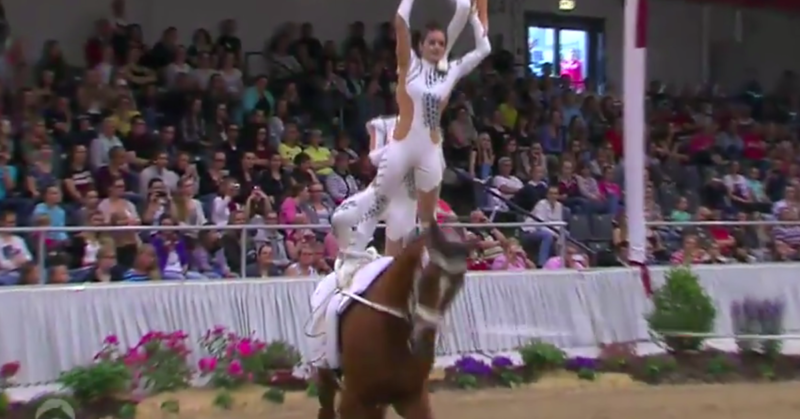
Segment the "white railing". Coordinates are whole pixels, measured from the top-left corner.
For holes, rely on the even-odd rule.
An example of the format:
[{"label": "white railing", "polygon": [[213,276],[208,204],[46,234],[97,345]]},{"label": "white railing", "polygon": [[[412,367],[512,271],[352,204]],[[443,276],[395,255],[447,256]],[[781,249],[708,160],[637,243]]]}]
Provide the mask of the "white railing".
[{"label": "white railing", "polygon": [[771,220],[733,221],[716,220],[714,221],[688,221],[684,222],[670,221],[664,221],[646,222],[645,225],[652,227],[705,227],[726,226],[730,227],[743,226],[767,226],[771,227],[780,226],[800,226],[800,221],[785,221]]},{"label": "white railing", "polygon": [[[198,226],[184,225],[165,226],[153,225],[97,226],[67,226],[53,227],[47,226],[25,227],[0,227],[0,234],[7,233],[15,234],[36,233],[52,233],[56,232],[77,233],[89,231],[94,232],[118,233],[123,232],[196,231],[240,231],[245,233],[252,230],[296,230],[301,229],[324,230],[330,230],[332,226],[323,224],[243,224],[241,225],[202,225]],[[545,227],[553,227],[557,229],[560,243],[565,243],[567,222],[527,222],[502,222],[472,223],[452,222],[438,224],[442,227],[463,228],[483,228],[487,227],[498,228]],[[242,278],[246,277],[247,255],[247,234],[241,234],[239,243],[241,256],[239,273]],[[37,238],[37,250],[40,272],[44,272],[45,267],[46,243],[47,234],[39,234]],[[561,246],[561,256],[565,258],[566,246]],[[380,224],[378,228],[384,228],[386,224]]]}]

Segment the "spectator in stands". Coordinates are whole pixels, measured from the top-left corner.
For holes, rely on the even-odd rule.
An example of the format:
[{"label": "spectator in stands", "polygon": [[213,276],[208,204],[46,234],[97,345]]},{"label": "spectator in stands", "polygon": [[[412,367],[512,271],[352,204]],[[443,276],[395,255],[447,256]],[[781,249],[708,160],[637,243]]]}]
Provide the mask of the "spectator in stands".
[{"label": "spectator in stands", "polygon": [[146,244],[142,244],[136,251],[132,265],[123,275],[123,281],[137,282],[161,279],[156,251],[152,245]]},{"label": "spectator in stands", "polygon": [[[539,226],[537,227],[523,227],[523,240],[533,245],[538,245],[538,257],[537,262],[539,266],[543,266],[551,256],[553,249],[558,237],[558,231],[556,228],[547,226]],[[552,186],[547,188],[547,194],[545,198],[537,202],[532,212],[533,217],[528,217],[527,220],[531,221],[547,223],[552,222],[562,222],[564,219],[564,214],[565,210],[562,204],[558,200],[558,187]]]},{"label": "spectator in stands", "polygon": [[152,179],[158,179],[166,185],[168,193],[177,189],[179,179],[178,175],[173,171],[168,169],[169,161],[169,157],[167,151],[157,151],[151,165],[146,168],[141,172],[139,180],[140,189],[139,193],[142,195],[147,195],[148,189]]},{"label": "spectator in stands", "polygon": [[[126,231],[117,231],[110,234],[114,242],[116,249],[117,259],[119,264],[124,267],[131,267],[134,263],[140,251],[140,246],[142,242],[139,236],[135,231],[128,230]],[[139,225],[139,220],[132,215],[125,212],[116,212],[111,214],[109,224],[116,227],[131,226]]]},{"label": "spectator in stands", "polygon": [[504,251],[492,260],[491,270],[509,270],[513,271],[522,270],[536,269],[536,265],[528,259],[525,253],[519,243],[516,239],[508,239],[503,245]]},{"label": "spectator in stands", "polygon": [[123,214],[127,218],[138,222],[140,220],[137,209],[135,204],[126,198],[125,189],[126,191],[126,182],[121,178],[115,178],[107,189],[107,197],[100,201],[97,208],[104,216],[106,221],[110,221],[114,214]]},{"label": "spectator in stands", "polygon": [[[90,164],[94,170],[96,170],[111,163],[112,153],[112,149],[117,148],[121,150],[123,155],[126,153],[122,142],[116,135],[116,127],[112,118],[109,117],[104,119],[99,135],[91,142],[90,153]],[[120,163],[126,163],[128,160],[124,160]]]},{"label": "spectator in stands", "polygon": [[102,240],[97,253],[97,260],[95,264],[91,266],[86,275],[81,278],[82,282],[103,283],[114,282],[118,282],[123,280],[125,273],[125,269],[118,265],[116,259],[116,250],[113,241],[109,240]]},{"label": "spectator in stands", "polygon": [[68,265],[64,258],[56,256],[57,257],[52,258],[47,269],[47,283],[59,285],[70,283],[70,275]]},{"label": "spectator in stands", "polygon": [[[313,183],[308,188],[309,197],[308,201],[300,205],[300,208],[307,217],[309,224],[325,226],[330,226],[330,218],[334,211],[334,207],[325,194],[323,185],[319,183]],[[330,229],[322,227],[314,230],[321,241]]]},{"label": "spectator in stands", "polygon": [[[234,278],[238,276],[231,271],[222,246],[220,236],[215,230],[204,230],[199,233],[198,241],[192,253],[192,269],[207,278]],[[211,222],[204,225],[213,225]]]},{"label": "spectator in stands", "polygon": [[[231,229],[225,231],[221,238],[221,243],[224,253],[226,259],[232,272],[239,274],[245,269],[247,263],[251,263],[255,258],[255,243],[252,237],[249,233],[242,230],[235,230]],[[228,225],[243,225],[247,222],[246,214],[240,210],[236,210],[231,212]],[[242,235],[245,236],[245,244],[244,248],[241,247]],[[242,266],[243,256],[246,264]]]},{"label": "spectator in stands", "polygon": [[[25,265],[32,261],[33,257],[24,239],[18,235],[10,233],[2,232],[0,235],[0,285],[14,285],[18,283],[20,279],[20,269]],[[11,228],[16,227],[17,216],[13,211],[4,211],[0,217],[1,225],[2,228]]]},{"label": "spectator in stands", "polygon": [[[185,239],[176,231],[160,231],[151,239],[151,243],[155,250],[158,260],[158,264],[162,278],[174,280],[195,279],[205,279],[204,275],[189,270],[191,262],[191,255],[189,246]],[[176,224],[169,214],[162,214],[158,220],[158,224],[162,226],[173,226]]]},{"label": "spectator in stands", "polygon": [[589,267],[587,255],[581,254],[572,244],[566,244],[566,264],[561,256],[553,256],[544,264],[543,269],[551,270],[556,269],[584,269]]},{"label": "spectator in stands", "polygon": [[494,165],[494,153],[492,149],[491,138],[489,134],[485,133],[481,133],[478,137],[473,148],[470,153],[468,170],[471,176],[476,179],[485,180],[491,177],[492,169]]},{"label": "spectator in stands", "polygon": [[[478,227],[476,228],[469,228],[468,230],[478,250],[478,256],[483,260],[490,262],[496,257],[500,255],[503,251],[502,245],[507,239],[505,235],[496,228],[485,227]],[[479,210],[475,210],[470,215],[470,222],[476,224],[483,224],[489,221],[485,214]]]},{"label": "spectator in stands", "polygon": [[69,244],[69,253],[72,258],[72,268],[86,268],[95,265],[98,261],[98,254],[106,234],[96,232],[90,228],[105,226],[105,219],[103,213],[98,211],[90,215],[87,220],[88,229],[79,233],[72,237]]},{"label": "spectator in stands", "polygon": [[319,275],[315,267],[315,250],[313,246],[313,241],[301,243],[298,249],[298,258],[296,262],[287,267],[285,274],[286,276],[295,277],[315,277]]},{"label": "spectator in stands", "polygon": [[335,153],[334,162],[332,173],[325,178],[325,189],[336,205],[338,205],[347,198],[354,195],[359,189],[358,185],[356,180],[350,172],[350,157],[347,153],[341,152]]},{"label": "spectator in stands", "polygon": [[[61,228],[66,226],[66,212],[61,206],[62,196],[58,185],[50,185],[45,188],[42,193],[43,201],[35,206],[33,212],[33,217],[41,221],[42,224],[52,228]],[[68,239],[67,233],[63,231],[52,231],[47,234],[47,238],[53,241],[54,246],[60,246],[66,243]]]},{"label": "spectator in stands", "polygon": [[[201,203],[196,199],[192,198],[195,193],[195,181],[190,177],[183,177],[178,182],[176,191],[172,194],[172,198],[170,202],[170,214],[179,225],[184,226],[201,226],[206,224],[207,220]],[[196,231],[185,231],[181,234],[196,238],[197,234]]]},{"label": "spectator in stands", "polygon": [[262,245],[257,252],[256,264],[248,266],[247,273],[247,278],[264,278],[281,276],[282,270],[274,264],[272,254],[273,256],[273,249],[268,243],[267,245]]},{"label": "spectator in stands", "polygon": [[675,265],[703,263],[708,260],[708,255],[698,244],[698,239],[696,235],[688,233],[684,235],[683,242],[683,247],[672,254],[670,261],[671,264]]},{"label": "spectator in stands", "polygon": [[224,177],[219,185],[218,195],[213,199],[210,220],[218,226],[227,225],[233,212],[239,211],[240,207],[234,200],[238,198],[240,186],[233,177]]},{"label": "spectator in stands", "polygon": [[147,200],[142,204],[141,217],[141,222],[145,225],[156,225],[163,214],[169,214],[172,205],[171,202],[171,197],[163,182],[157,178],[153,178],[149,183],[147,191]]}]

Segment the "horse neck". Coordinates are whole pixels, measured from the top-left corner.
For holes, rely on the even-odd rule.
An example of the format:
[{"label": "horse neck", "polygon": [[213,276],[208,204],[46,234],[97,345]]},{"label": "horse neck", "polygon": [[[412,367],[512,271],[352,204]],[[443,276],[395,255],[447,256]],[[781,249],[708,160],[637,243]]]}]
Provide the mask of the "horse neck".
[{"label": "horse neck", "polygon": [[406,306],[410,297],[415,281],[418,276],[422,257],[423,247],[423,243],[419,242],[415,242],[406,247],[400,255],[396,257],[389,267],[379,279],[374,288],[375,292],[370,294],[370,299],[376,303],[383,304],[398,308],[402,308]]}]

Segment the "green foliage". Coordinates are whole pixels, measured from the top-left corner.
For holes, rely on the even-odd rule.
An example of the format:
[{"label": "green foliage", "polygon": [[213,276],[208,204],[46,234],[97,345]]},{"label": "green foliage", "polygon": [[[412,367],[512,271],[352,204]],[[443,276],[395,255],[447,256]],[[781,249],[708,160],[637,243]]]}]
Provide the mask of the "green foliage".
[{"label": "green foliage", "polygon": [[161,403],[160,409],[165,412],[171,414],[178,414],[180,411],[180,406],[179,401],[173,399],[169,399]]},{"label": "green foliage", "polygon": [[[652,298],[654,309],[647,317],[650,329],[660,335],[666,332],[683,332],[706,333],[713,331],[716,312],[713,302],[690,269],[685,267],[678,267],[670,270],[666,276],[666,283],[655,292]],[[695,351],[701,349],[704,338],[664,336],[660,338],[672,352]]]},{"label": "green foliage", "polygon": [[301,359],[301,356],[298,350],[288,343],[283,341],[274,341],[269,343],[265,350],[261,356],[264,367],[267,370],[290,370],[300,363]]},{"label": "green foliage", "polygon": [[80,404],[84,404],[121,393],[128,389],[131,379],[130,371],[120,360],[114,359],[100,361],[88,366],[79,366],[62,373],[57,382],[70,389],[74,397]]},{"label": "green foliage", "polygon": [[279,385],[281,376],[273,373],[291,371],[300,361],[299,351],[287,343],[282,341],[267,343],[249,336],[240,336],[220,326],[208,331],[199,343],[208,356],[200,360],[198,367],[202,375],[210,377],[210,383],[212,387],[232,389],[247,383],[255,383],[267,385]]},{"label": "green foliage", "polygon": [[10,405],[10,401],[8,396],[6,392],[4,391],[0,391],[0,417],[4,417],[8,410]]},{"label": "green foliage", "polygon": [[469,374],[456,374],[455,380],[457,387],[461,389],[475,389],[478,383],[477,381],[477,377],[473,375]]},{"label": "green foliage", "polygon": [[317,386],[315,382],[314,381],[310,381],[306,389],[306,395],[310,398],[317,398],[319,394],[319,391]]},{"label": "green foliage", "polygon": [[120,407],[120,411],[116,414],[119,419],[135,419],[137,410],[136,404],[132,403],[126,403]]},{"label": "green foliage", "polygon": [[515,372],[511,370],[506,370],[499,372],[498,377],[501,384],[506,387],[512,388],[522,384],[523,381],[521,376]]},{"label": "green foliage", "polygon": [[672,357],[666,357],[659,356],[655,357],[650,357],[645,360],[645,372],[648,380],[646,381],[656,383],[662,380],[664,376],[676,370],[678,366],[677,361]]},{"label": "green foliage", "polygon": [[189,352],[185,344],[186,334],[181,331],[169,334],[151,333],[153,337],[140,343],[139,351],[143,351],[143,356],[136,357],[136,362],[132,366],[137,370],[144,389],[154,394],[188,388],[192,373],[187,363],[187,356]]},{"label": "green foliage", "polygon": [[596,379],[596,374],[595,370],[587,368],[581,368],[577,373],[578,378],[582,380],[593,381]]},{"label": "green foliage", "polygon": [[273,387],[269,387],[262,395],[262,399],[276,404],[280,404],[284,403],[285,399],[285,392],[278,388]]},{"label": "green foliage", "polygon": [[759,371],[761,376],[763,380],[771,381],[775,380],[776,376],[775,372],[772,366],[768,364],[761,364],[759,367]]},{"label": "green foliage", "polygon": [[555,345],[537,340],[532,340],[527,344],[519,348],[519,352],[526,370],[532,374],[536,375],[549,371],[557,370],[563,368],[566,358],[566,354]]},{"label": "green foliage", "polygon": [[733,370],[733,366],[729,358],[724,355],[720,354],[711,359],[707,365],[707,371],[712,377],[719,378],[729,373]]},{"label": "green foliage", "polygon": [[218,392],[213,401],[213,405],[218,408],[222,410],[229,410],[232,408],[234,400],[232,394],[227,390],[223,389]]}]

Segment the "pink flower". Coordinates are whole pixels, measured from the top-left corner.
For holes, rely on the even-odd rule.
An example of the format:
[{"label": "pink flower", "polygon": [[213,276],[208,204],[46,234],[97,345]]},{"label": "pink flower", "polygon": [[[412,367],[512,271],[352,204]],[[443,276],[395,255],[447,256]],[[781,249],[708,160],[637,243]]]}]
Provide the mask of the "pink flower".
[{"label": "pink flower", "polygon": [[104,344],[107,345],[118,345],[119,343],[118,337],[115,335],[108,335],[104,340]]},{"label": "pink flower", "polygon": [[201,359],[198,363],[198,367],[201,373],[208,373],[212,372],[216,369],[217,365],[217,359],[213,357],[208,357]]},{"label": "pink flower", "polygon": [[249,339],[244,339],[236,345],[236,352],[243,357],[248,357],[254,353],[253,346]]},{"label": "pink flower", "polygon": [[136,365],[142,362],[146,361],[147,357],[146,354],[140,351],[136,348],[132,348],[124,355],[123,361],[127,366],[131,366]]},{"label": "pink flower", "polygon": [[224,335],[226,329],[225,327],[220,325],[215,325],[211,332],[214,336],[218,337]]},{"label": "pink flower", "polygon": [[4,363],[0,368],[0,378],[7,379],[13,377],[17,374],[20,369],[20,364],[17,360],[12,362]]},{"label": "pink flower", "polygon": [[232,375],[233,376],[238,376],[242,374],[243,372],[243,368],[239,360],[234,360],[229,364],[228,369],[228,374]]},{"label": "pink flower", "polygon": [[182,331],[176,331],[169,335],[169,339],[174,340],[183,340],[187,338],[188,338],[188,334],[185,332],[181,330]]},{"label": "pink flower", "polygon": [[259,340],[255,340],[257,341],[254,341],[254,351],[258,352],[263,350],[267,348],[267,344],[264,342]]}]

